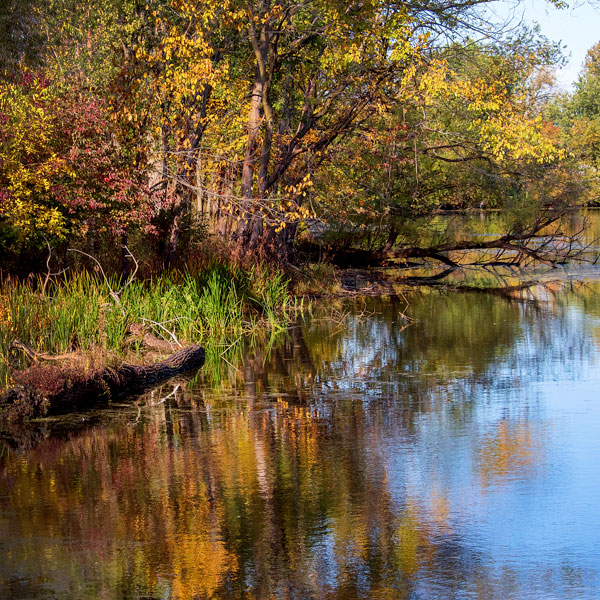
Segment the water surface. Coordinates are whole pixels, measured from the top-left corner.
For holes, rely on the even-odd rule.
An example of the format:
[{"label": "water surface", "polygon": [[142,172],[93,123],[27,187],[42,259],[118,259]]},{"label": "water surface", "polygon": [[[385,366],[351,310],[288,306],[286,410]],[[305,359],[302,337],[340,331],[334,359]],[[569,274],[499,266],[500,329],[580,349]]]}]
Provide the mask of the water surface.
[{"label": "water surface", "polygon": [[499,598],[600,598],[600,300],[598,283],[561,281],[514,297],[435,290],[414,291],[399,298],[378,298],[318,306],[280,338],[246,348],[237,364],[222,363],[219,374],[208,364],[198,380],[175,391],[168,385],[137,404],[69,418],[67,434],[54,422],[41,423],[28,442],[7,441],[0,459],[0,598],[120,599],[283,598]]}]

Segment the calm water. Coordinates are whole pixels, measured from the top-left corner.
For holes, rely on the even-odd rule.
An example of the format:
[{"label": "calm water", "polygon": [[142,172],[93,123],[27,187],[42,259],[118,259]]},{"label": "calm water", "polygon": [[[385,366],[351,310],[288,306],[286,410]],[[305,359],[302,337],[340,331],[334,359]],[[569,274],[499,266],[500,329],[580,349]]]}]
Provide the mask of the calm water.
[{"label": "calm water", "polygon": [[[295,598],[505,599],[600,598],[600,283],[552,283],[520,300],[484,294],[415,290],[404,299],[384,298],[325,306],[337,319],[320,318],[319,309],[269,345],[250,347],[236,365],[222,364],[224,378],[218,383],[212,366],[206,365],[199,380],[160,402],[174,388],[168,385],[140,404],[69,419],[70,434],[60,434],[61,422],[48,422],[4,448],[0,464],[0,598],[112,599]],[[406,328],[402,311],[416,320]]]}]

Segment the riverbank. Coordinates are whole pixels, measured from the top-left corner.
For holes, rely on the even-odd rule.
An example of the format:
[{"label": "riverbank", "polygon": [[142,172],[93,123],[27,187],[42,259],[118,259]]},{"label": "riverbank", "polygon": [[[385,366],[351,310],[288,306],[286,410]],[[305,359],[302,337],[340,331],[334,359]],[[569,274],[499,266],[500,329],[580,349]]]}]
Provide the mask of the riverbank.
[{"label": "riverbank", "polygon": [[[294,308],[287,280],[282,272],[257,266],[247,269],[234,266],[214,265],[196,275],[174,272],[145,281],[130,280],[126,281],[108,277],[100,278],[90,272],[80,272],[65,280],[48,281],[43,277],[22,282],[6,279],[1,283],[0,291],[0,389],[6,389],[15,383],[14,372],[27,366],[26,356],[16,356],[9,346],[16,339],[21,340],[39,352],[53,355],[73,352],[80,357],[87,356],[104,364],[145,354],[144,335],[149,334],[175,349],[186,344],[220,340],[224,343],[259,329],[278,330],[286,321],[288,312]],[[131,328],[142,326],[144,336]]]},{"label": "riverbank", "polygon": [[[16,385],[31,385],[31,356],[10,347],[16,339],[43,355],[66,355],[62,361],[50,363],[53,367],[40,370],[49,387],[76,371],[94,374],[106,368],[116,369],[123,363],[146,365],[157,361],[189,344],[198,343],[206,347],[206,360],[217,381],[225,364],[230,364],[241,339],[249,335],[272,336],[274,332],[283,331],[295,315],[313,299],[324,298],[339,299],[374,296],[402,296],[409,287],[440,285],[446,289],[494,293],[515,299],[527,294],[538,282],[517,277],[509,271],[499,284],[499,272],[490,273],[457,269],[443,271],[421,268],[340,269],[325,263],[314,263],[287,273],[258,265],[245,269],[235,265],[212,265],[195,274],[173,272],[146,280],[120,280],[84,271],[62,280],[50,280],[42,276],[22,282],[5,278],[0,287],[0,392]],[[40,387],[37,375],[34,382],[36,390]]]}]

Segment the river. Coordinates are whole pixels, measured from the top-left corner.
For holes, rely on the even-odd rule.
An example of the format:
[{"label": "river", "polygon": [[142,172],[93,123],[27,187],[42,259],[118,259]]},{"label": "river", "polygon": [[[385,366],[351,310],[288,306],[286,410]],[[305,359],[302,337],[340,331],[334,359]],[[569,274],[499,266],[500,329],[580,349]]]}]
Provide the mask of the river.
[{"label": "river", "polygon": [[5,440],[0,461],[0,597],[6,599],[161,599],[254,598],[547,599],[600,598],[600,280],[590,266],[579,279],[569,273],[512,296],[422,288],[397,296],[317,303],[284,334],[270,340],[256,341],[217,367],[207,363],[195,381],[166,386],[141,400],[106,410],[42,421],[21,440]]}]

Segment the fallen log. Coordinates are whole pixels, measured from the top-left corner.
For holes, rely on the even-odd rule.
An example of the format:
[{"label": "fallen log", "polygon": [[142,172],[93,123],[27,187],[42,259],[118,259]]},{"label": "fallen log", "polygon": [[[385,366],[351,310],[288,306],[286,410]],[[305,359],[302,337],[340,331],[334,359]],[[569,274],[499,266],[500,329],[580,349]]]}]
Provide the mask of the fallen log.
[{"label": "fallen log", "polygon": [[2,413],[2,419],[10,422],[65,412],[70,412],[109,403],[116,398],[120,398],[145,392],[159,383],[176,375],[199,368],[203,365],[205,357],[204,349],[198,345],[194,344],[169,356],[166,360],[147,365],[134,365],[126,363],[114,368],[108,367],[86,371],[69,365],[62,367],[46,365],[36,365],[20,373],[18,377],[20,384],[9,390],[0,397],[0,409]]},{"label": "fallen log", "polygon": [[[482,266],[492,263],[498,264],[499,257],[503,257],[503,264],[513,266],[524,265],[528,263],[539,263],[554,267],[568,259],[581,258],[587,249],[580,240],[583,230],[565,239],[558,231],[549,232],[548,228],[559,224],[565,213],[549,208],[547,212],[543,212],[534,222],[525,227],[515,228],[503,234],[488,236],[475,236],[462,239],[451,239],[429,246],[393,245],[388,243],[379,249],[350,248],[346,243],[325,245],[309,240],[303,241],[299,248],[303,253],[316,259],[325,257],[326,261],[340,268],[365,268],[389,266],[395,264],[404,266],[408,261],[431,259],[452,268],[461,266],[453,259],[453,253],[461,253],[469,251],[481,251],[481,257],[474,264]],[[398,236],[390,238],[395,242]]]}]

